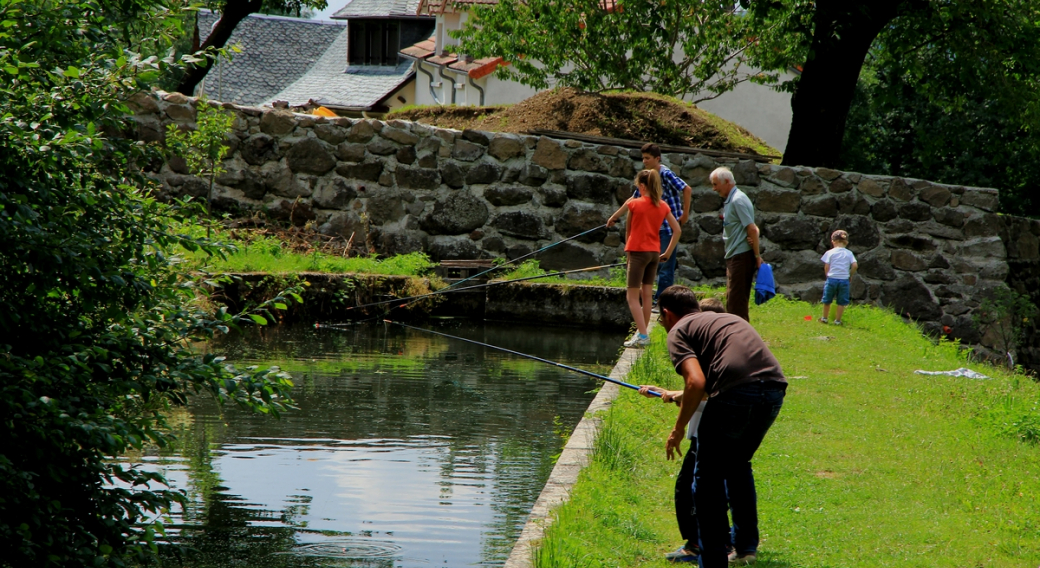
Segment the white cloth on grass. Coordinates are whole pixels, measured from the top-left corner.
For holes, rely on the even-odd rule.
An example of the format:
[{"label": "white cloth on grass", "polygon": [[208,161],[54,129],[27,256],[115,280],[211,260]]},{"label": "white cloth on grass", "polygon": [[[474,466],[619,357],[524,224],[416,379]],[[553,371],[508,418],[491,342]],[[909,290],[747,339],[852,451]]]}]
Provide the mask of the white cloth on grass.
[{"label": "white cloth on grass", "polygon": [[947,371],[932,371],[916,370],[914,374],[931,375],[942,375],[960,377],[964,377],[974,379],[990,379],[991,377],[981,374],[967,368],[958,368],[958,369]]}]

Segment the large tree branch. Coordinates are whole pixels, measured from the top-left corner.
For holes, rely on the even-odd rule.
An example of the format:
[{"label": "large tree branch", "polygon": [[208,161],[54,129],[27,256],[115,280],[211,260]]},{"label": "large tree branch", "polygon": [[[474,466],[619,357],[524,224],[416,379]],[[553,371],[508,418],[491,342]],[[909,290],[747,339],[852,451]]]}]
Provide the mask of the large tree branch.
[{"label": "large tree branch", "polygon": [[[234,30],[240,22],[251,14],[259,12],[264,0],[228,0],[225,4],[219,19],[205,40],[197,50],[206,51],[223,48],[226,44]],[[212,59],[208,56],[188,69],[176,90],[183,94],[192,96],[197,86],[205,77],[212,65]],[[196,38],[201,33],[196,19]]]}]

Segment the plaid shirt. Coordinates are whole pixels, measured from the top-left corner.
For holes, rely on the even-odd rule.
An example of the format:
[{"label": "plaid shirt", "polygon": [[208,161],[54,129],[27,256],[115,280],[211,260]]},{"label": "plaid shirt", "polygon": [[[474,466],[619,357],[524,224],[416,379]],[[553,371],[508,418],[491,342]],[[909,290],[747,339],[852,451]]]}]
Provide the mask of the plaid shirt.
[{"label": "plaid shirt", "polygon": [[[682,202],[682,197],[683,191],[687,184],[666,166],[661,164],[659,168],[659,172],[662,184],[662,199],[669,205],[671,212],[677,220],[683,215]],[[666,218],[661,225],[660,232],[670,237],[672,233],[672,229],[668,223]],[[641,197],[638,187],[634,192],[633,197]]]}]

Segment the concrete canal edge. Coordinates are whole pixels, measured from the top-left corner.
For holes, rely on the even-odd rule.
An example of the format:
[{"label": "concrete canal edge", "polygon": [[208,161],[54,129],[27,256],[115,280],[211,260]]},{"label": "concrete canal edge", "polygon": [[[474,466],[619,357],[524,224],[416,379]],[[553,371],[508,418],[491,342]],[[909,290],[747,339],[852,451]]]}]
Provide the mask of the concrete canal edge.
[{"label": "concrete canal edge", "polygon": [[[597,415],[610,408],[622,387],[605,381],[603,386],[588,408],[584,416],[571,435],[530,513],[527,521],[503,568],[533,568],[534,550],[553,521],[552,511],[567,501],[582,469],[589,463],[602,419]],[[633,365],[643,353],[644,349],[627,348],[622,353],[610,374],[610,378],[624,381]]]}]

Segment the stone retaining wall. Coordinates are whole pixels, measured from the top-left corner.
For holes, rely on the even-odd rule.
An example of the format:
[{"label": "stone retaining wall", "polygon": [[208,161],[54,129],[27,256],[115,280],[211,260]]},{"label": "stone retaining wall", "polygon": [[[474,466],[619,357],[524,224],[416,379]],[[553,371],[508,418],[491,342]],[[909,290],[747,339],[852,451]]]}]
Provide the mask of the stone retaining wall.
[{"label": "stone retaining wall", "polygon": [[[516,257],[599,225],[632,193],[631,180],[641,166],[639,150],[543,137],[466,130],[461,132],[396,120],[334,119],[226,105],[236,116],[225,173],[218,177],[216,206],[226,209],[263,210],[270,216],[300,224],[310,223],[326,234],[339,235],[385,255],[423,250],[436,260],[485,257]],[[696,284],[724,282],[721,200],[710,188],[707,175],[718,165],[727,165],[755,204],[764,258],[774,266],[780,293],[815,302],[822,294],[823,271],[819,257],[829,246],[828,233],[839,228],[850,231],[850,249],[857,255],[861,270],[851,283],[854,301],[882,304],[923,323],[924,329],[973,342],[985,341],[972,324],[971,313],[987,290],[1007,282],[1021,291],[1040,294],[1040,222],[998,215],[998,191],[816,168],[788,167],[695,154],[666,154],[663,160],[693,188],[692,210],[678,249],[678,276]],[[616,226],[555,247],[537,257],[545,269],[570,269],[615,262],[623,253],[621,234]],[[154,97],[141,94],[134,101],[141,139],[162,140],[165,123],[191,127],[197,102],[175,93]],[[206,195],[206,183],[188,175],[181,160],[171,160],[158,174],[169,196]]]}]

